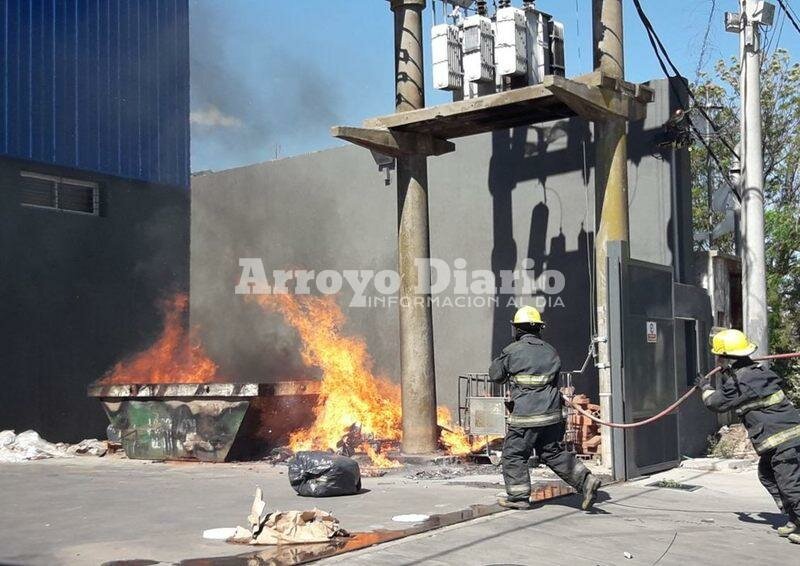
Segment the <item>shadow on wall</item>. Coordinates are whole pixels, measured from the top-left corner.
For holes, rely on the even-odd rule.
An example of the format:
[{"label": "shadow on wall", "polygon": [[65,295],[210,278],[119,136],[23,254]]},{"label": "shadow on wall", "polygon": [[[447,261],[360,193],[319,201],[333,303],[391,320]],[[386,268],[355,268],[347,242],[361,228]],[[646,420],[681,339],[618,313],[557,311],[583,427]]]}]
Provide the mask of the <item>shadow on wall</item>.
[{"label": "shadow on wall", "polygon": [[[556,122],[550,126],[536,126],[497,131],[492,134],[492,155],[490,163],[488,185],[492,196],[493,228],[492,270],[498,282],[502,271],[517,269],[527,257],[534,261],[527,273],[535,281],[548,270],[563,273],[565,286],[561,293],[551,296],[551,301],[560,296],[564,306],[554,304],[543,310],[547,325],[543,337],[554,345],[561,355],[564,371],[580,368],[585,358],[590,340],[591,300],[591,280],[593,268],[594,227],[585,225],[595,216],[586,213],[581,217],[563,208],[584,210],[583,201],[576,207],[548,185],[548,178],[576,171],[582,171],[583,186],[589,193],[587,202],[593,207],[594,191],[589,186],[588,168],[594,163],[588,124],[578,118]],[[514,218],[520,218],[520,213],[515,214],[513,192],[531,189],[543,191],[541,200],[532,208],[526,255],[521,255],[515,237]],[[502,295],[493,315],[492,351],[495,356],[512,339],[509,324],[517,307],[507,295]],[[597,388],[593,369],[576,383],[580,391],[592,395],[596,394]],[[571,222],[572,233],[580,222],[576,250],[568,251],[564,222]],[[532,294],[517,297],[522,304],[535,304]],[[529,183],[522,189],[519,184],[530,180],[538,181],[538,186]],[[561,149],[549,150],[556,141]]]}]

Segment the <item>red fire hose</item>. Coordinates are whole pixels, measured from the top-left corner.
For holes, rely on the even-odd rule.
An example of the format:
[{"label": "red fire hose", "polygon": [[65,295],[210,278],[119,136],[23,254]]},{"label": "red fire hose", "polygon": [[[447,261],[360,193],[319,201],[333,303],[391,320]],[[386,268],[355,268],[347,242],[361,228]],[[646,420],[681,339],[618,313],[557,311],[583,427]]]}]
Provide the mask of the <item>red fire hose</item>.
[{"label": "red fire hose", "polygon": [[[612,428],[628,429],[640,427],[649,424],[662,418],[676,409],[692,395],[699,387],[693,386],[681,397],[674,403],[657,414],[644,420],[633,423],[614,423],[604,421],[579,407],[578,405],[564,398],[577,412],[600,425]],[[760,361],[800,357],[800,352],[794,352],[792,353],[776,354],[753,358],[754,361]],[[704,376],[707,378],[711,377],[723,369],[718,366]]]}]

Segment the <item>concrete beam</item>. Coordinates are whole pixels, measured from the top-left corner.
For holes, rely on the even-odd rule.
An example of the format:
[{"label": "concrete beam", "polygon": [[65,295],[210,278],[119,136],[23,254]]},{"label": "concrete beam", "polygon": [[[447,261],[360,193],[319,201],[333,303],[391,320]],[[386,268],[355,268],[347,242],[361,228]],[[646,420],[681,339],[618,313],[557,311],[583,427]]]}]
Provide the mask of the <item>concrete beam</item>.
[{"label": "concrete beam", "polygon": [[637,122],[646,116],[646,104],[652,100],[654,91],[643,85],[637,85],[598,73],[595,73],[591,80],[578,82],[559,76],[550,75],[544,78],[543,84],[550,92],[580,116],[591,121],[602,121],[614,118]]},{"label": "concrete beam", "polygon": [[335,137],[383,154],[395,157],[416,155],[429,156],[438,156],[455,151],[455,144],[426,134],[421,134],[391,130],[383,128],[365,128],[345,126],[334,126],[331,130],[331,134]]},{"label": "concrete beam", "polygon": [[623,80],[605,75],[598,71],[570,79],[548,76],[543,83],[430,107],[423,107],[365,120],[363,124],[364,128],[406,132],[425,135],[442,140],[474,135],[504,128],[523,126],[571,117],[578,113],[591,120],[601,120],[613,118],[636,120],[644,117],[644,105],[653,100],[653,92],[648,86],[629,83]]}]

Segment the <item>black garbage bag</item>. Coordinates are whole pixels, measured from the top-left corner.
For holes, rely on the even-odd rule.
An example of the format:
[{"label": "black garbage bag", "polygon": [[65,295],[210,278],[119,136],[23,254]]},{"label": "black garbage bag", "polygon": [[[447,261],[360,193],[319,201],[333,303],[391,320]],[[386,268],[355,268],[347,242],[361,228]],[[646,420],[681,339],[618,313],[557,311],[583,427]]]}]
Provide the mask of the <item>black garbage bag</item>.
[{"label": "black garbage bag", "polygon": [[356,461],[348,457],[320,451],[302,451],[295,454],[294,458],[289,463],[289,470],[288,475],[291,486],[300,496],[315,497],[326,497],[357,494],[361,489],[361,478],[359,465]]}]

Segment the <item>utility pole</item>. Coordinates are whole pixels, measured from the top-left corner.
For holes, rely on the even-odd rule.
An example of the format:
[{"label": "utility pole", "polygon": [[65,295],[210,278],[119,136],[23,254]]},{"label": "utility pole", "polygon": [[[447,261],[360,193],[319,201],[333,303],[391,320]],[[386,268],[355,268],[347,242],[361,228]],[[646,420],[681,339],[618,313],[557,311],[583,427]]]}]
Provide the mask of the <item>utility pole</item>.
[{"label": "utility pole", "polygon": [[[609,118],[594,123],[596,154],[596,206],[599,210],[599,224],[595,237],[596,259],[596,293],[599,389],[601,413],[602,419],[611,420],[611,372],[608,339],[608,309],[607,244],[611,241],[629,241],[627,168],[628,164],[626,122],[621,118]],[[593,33],[595,69],[610,77],[624,80],[623,17],[622,0],[593,0]],[[611,428],[601,427],[601,454],[603,466],[611,469],[613,456]]]},{"label": "utility pole", "polygon": [[740,77],[741,107],[741,118],[742,222],[743,318],[745,334],[758,345],[758,352],[765,354],[769,352],[766,280],[764,213],[764,193],[760,69],[761,46],[760,37],[761,15],[757,13],[760,4],[755,0],[740,0],[739,26],[741,73]]},{"label": "utility pole", "polygon": [[[398,236],[398,260],[400,279],[399,306],[401,366],[402,424],[403,431],[402,450],[404,454],[428,454],[437,451],[436,398],[431,305],[427,295],[417,295],[417,288],[429,288],[429,281],[418,281],[418,273],[429,272],[430,243],[429,236],[427,158],[423,155],[404,155],[397,158]],[[396,113],[406,112],[424,107],[423,13],[427,0],[389,0],[395,21],[396,89]],[[429,269],[417,270],[420,262]]]},{"label": "utility pole", "polygon": [[[708,218],[708,251],[711,252],[713,248],[714,215],[713,204],[713,197],[714,187],[712,175],[713,171],[712,166],[711,154],[709,150],[706,153],[706,191],[708,211],[707,220]],[[710,145],[711,141],[711,120],[705,119],[705,130],[704,134],[706,142]],[[705,103],[705,111],[710,114],[710,109],[709,94],[706,90]],[[677,247],[677,240],[675,244]]]}]

